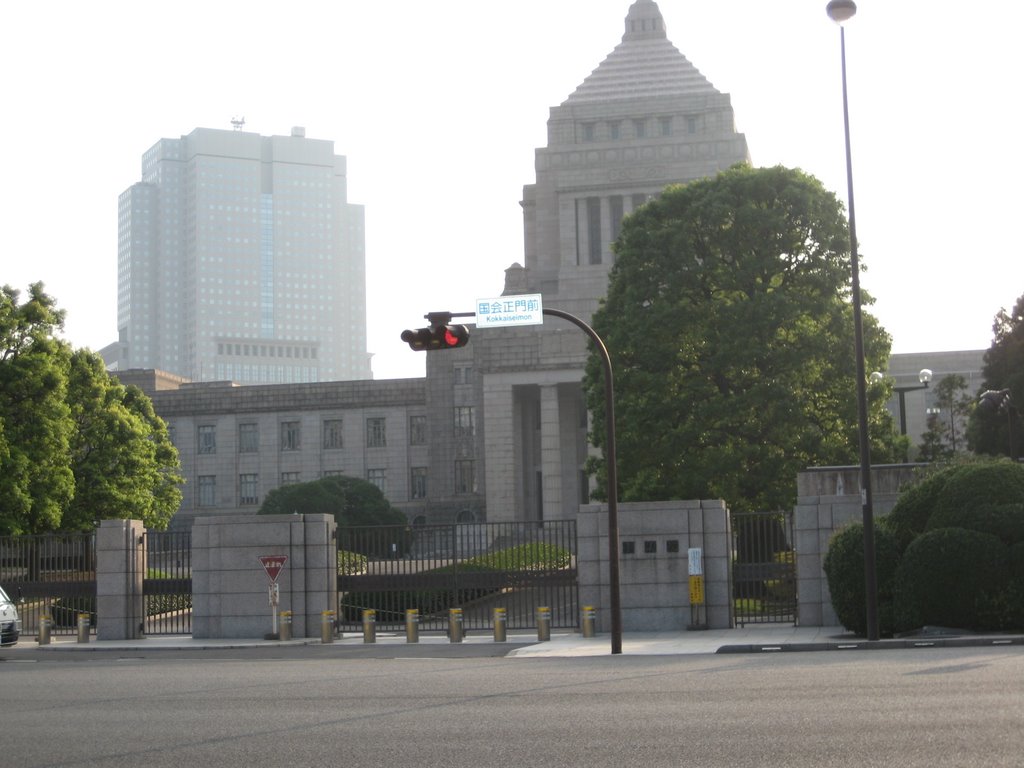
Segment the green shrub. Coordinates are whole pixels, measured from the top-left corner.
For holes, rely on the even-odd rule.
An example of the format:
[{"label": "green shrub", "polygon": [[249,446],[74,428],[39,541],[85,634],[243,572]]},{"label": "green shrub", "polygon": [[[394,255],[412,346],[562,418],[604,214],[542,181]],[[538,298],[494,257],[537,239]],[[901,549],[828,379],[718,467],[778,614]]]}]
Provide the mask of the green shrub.
[{"label": "green shrub", "polygon": [[939,470],[902,490],[893,508],[889,514],[879,519],[878,527],[883,528],[894,535],[901,551],[905,550],[915,537],[923,533],[926,529],[931,516],[937,507],[947,482],[960,466],[951,466]]},{"label": "green shrub", "polygon": [[896,571],[894,589],[894,618],[896,631],[905,631],[931,625],[968,629],[999,629],[1005,621],[1000,615],[1005,605],[1009,580],[1008,549],[995,535],[958,528],[943,528],[927,532],[915,539],[905,551]]},{"label": "green shrub", "polygon": [[[867,633],[864,556],[864,527],[858,522],[850,525],[835,534],[830,542],[823,566],[827,578],[833,607],[841,624],[850,631],[860,635]],[[886,529],[876,525],[874,532],[878,605],[879,630],[881,635],[891,635],[894,629],[893,608],[893,590],[894,578],[900,559],[900,550],[896,536]]]},{"label": "green shrub", "polygon": [[1018,542],[1024,542],[1024,501],[1014,503],[995,503],[967,504],[953,508],[939,508],[929,521],[928,530],[943,528],[961,528],[994,535],[1007,546],[1012,545]]},{"label": "green shrub", "polygon": [[[972,463],[957,467],[950,473],[936,504],[925,531],[955,526],[969,520],[970,512],[983,505],[1024,504],[1024,465],[1005,460],[997,460]],[[965,525],[969,530],[981,530],[971,525]]]}]

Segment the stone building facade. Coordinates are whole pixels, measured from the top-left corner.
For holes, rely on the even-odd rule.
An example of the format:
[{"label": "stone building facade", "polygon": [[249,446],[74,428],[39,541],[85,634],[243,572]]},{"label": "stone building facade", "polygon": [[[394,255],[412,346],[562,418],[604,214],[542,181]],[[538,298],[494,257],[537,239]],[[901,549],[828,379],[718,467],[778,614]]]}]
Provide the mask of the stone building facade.
[{"label": "stone building facade", "polygon": [[[156,411],[169,422],[187,483],[176,527],[196,517],[255,511],[266,494],[278,485],[340,473],[373,481],[414,522],[575,520],[581,504],[589,503],[590,480],[582,470],[589,453],[588,420],[581,383],[587,352],[586,335],[567,322],[548,317],[542,326],[481,329],[466,347],[427,354],[425,379],[238,386],[225,382],[194,383],[154,371],[119,371],[118,376],[152,394]],[[654,0],[636,0],[628,9],[622,41],[566,100],[550,110],[547,146],[536,150],[536,181],[523,187],[524,260],[506,269],[505,295],[542,293],[545,308],[559,308],[588,322],[605,293],[621,219],[671,183],[685,183],[749,160],[745,137],[735,131],[729,96],[720,92],[669,42],[662,16]],[[947,353],[904,361],[894,356],[889,372],[900,386],[913,366],[933,368],[936,376],[980,368],[980,353]],[[910,425],[923,424],[925,394],[907,396]]]}]

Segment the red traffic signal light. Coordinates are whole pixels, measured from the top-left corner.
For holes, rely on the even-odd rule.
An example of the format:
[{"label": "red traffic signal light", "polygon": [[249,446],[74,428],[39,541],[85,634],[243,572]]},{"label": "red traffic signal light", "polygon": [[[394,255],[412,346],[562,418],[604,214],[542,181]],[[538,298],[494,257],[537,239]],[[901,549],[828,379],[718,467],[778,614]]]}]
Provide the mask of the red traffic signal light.
[{"label": "red traffic signal light", "polygon": [[465,325],[436,325],[431,327],[403,331],[401,335],[402,341],[407,342],[413,351],[427,351],[459,348],[466,345],[469,340],[469,332]]}]

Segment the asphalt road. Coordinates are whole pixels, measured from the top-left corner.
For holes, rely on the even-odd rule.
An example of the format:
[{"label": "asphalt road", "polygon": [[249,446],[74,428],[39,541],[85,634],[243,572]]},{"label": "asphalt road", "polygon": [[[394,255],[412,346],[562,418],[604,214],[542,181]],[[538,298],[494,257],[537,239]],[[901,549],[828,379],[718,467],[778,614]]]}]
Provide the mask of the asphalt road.
[{"label": "asphalt road", "polygon": [[47,766],[246,766],[502,766],[758,766],[1019,766],[1024,764],[1024,655],[1019,648],[972,648],[731,655],[648,656],[523,659],[477,656],[474,647],[396,648],[393,658],[369,658],[383,650],[309,646],[268,650],[153,652],[149,654],[2,652],[0,664],[0,764],[31,768]]}]

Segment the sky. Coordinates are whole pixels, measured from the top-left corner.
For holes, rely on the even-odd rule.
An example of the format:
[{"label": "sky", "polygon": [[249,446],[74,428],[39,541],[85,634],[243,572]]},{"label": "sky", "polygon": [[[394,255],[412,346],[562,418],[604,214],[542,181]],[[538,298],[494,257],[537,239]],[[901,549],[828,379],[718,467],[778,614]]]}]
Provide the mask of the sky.
[{"label": "sky", "polygon": [[[425,3],[420,0],[314,0],[288,5],[221,0],[54,2],[0,5],[0,66],[3,100],[0,116],[0,283],[22,290],[39,280],[67,313],[65,336],[75,346],[97,350],[116,339],[117,197],[141,177],[141,155],[158,140],[187,134],[197,127],[230,129],[232,117],[244,117],[246,131],[281,136],[302,125],[310,138],[331,140],[348,162],[349,202],[366,206],[367,343],[376,379],[423,376],[424,358],[398,339],[403,328],[418,327],[429,310],[471,311],[475,299],[501,294],[506,267],[523,260],[522,187],[535,181],[534,150],[545,145],[549,109],[563,102],[621,40],[630,0],[538,0]],[[1024,265],[1017,231],[1024,166],[1020,144],[1018,31],[1024,26],[1024,4],[994,0],[930,2],[927,17],[910,0],[862,0],[846,31],[854,194],[865,290],[897,353],[988,348],[994,315],[1024,294]],[[754,165],[800,167],[847,201],[840,62],[840,30],[825,14],[826,0],[659,0],[670,40],[731,102]]]}]

